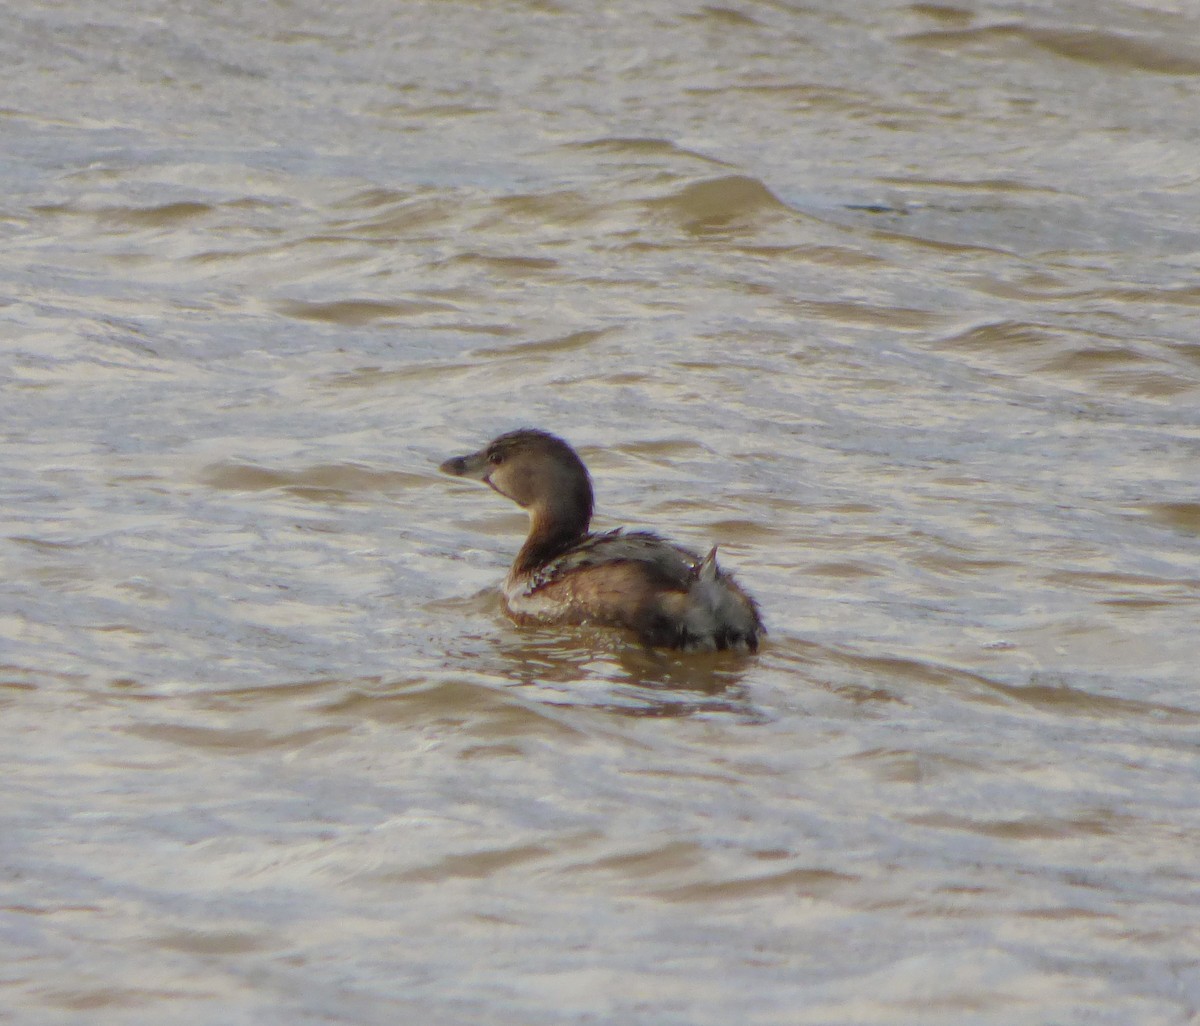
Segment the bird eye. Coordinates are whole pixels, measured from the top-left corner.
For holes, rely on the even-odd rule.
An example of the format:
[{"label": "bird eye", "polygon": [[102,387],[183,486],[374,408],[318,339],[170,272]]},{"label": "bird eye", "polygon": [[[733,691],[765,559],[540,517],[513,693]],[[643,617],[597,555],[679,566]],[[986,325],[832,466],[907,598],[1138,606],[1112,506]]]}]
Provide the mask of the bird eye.
[{"label": "bird eye", "polygon": [[504,455],[498,451],[494,451],[489,453],[487,458],[489,463],[493,465],[498,465],[504,461]]}]

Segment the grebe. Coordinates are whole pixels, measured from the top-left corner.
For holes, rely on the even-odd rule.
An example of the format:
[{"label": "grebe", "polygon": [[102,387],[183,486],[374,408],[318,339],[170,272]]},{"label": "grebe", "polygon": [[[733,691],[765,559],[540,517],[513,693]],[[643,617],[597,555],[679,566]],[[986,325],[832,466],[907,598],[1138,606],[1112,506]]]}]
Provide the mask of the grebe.
[{"label": "grebe", "polygon": [[540,430],[523,429],[501,435],[475,454],[447,459],[439,468],[446,474],[479,480],[528,511],[531,521],[529,534],[504,582],[503,595],[510,614],[520,623],[593,624],[631,629],[646,645],[691,650],[739,648],[755,651],[765,631],[756,604],[716,562],[716,546],[704,557],[646,531],[588,532],[593,510],[593,491],[588,471],[576,452],[564,440]]}]

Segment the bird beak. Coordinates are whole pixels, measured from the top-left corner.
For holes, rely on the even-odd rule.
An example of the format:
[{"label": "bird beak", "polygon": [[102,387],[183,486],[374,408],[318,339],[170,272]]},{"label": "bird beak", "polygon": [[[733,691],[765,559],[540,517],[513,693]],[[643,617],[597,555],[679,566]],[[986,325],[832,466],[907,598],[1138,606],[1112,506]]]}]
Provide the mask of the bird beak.
[{"label": "bird beak", "polygon": [[440,464],[439,468],[441,472],[451,476],[462,477],[487,482],[490,465],[487,460],[486,449],[473,454],[451,458]]}]

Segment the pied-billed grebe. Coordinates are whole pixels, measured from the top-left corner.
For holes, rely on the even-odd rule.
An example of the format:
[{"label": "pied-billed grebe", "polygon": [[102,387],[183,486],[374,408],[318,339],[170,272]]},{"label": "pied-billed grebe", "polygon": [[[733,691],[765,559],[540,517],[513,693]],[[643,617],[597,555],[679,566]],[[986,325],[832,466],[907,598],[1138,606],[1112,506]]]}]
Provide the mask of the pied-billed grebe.
[{"label": "pied-billed grebe", "polygon": [[520,622],[592,624],[630,628],[647,645],[687,649],[757,648],[764,629],[755,603],[716,562],[715,546],[705,558],[649,532],[588,533],[594,505],[590,476],[576,452],[563,440],[540,430],[524,429],[499,436],[477,453],[444,461],[439,469],[446,474],[480,480],[529,511],[531,530],[506,579],[503,590],[508,611]]}]

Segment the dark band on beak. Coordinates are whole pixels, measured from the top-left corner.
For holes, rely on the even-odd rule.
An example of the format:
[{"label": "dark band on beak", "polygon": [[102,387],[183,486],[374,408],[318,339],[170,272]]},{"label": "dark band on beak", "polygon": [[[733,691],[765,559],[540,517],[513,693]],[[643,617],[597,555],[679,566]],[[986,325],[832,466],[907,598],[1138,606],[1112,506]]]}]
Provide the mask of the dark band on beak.
[{"label": "dark band on beak", "polygon": [[443,462],[439,467],[440,471],[451,476],[471,478],[475,480],[486,481],[491,466],[487,458],[487,451],[479,452],[465,456],[453,457]]}]

